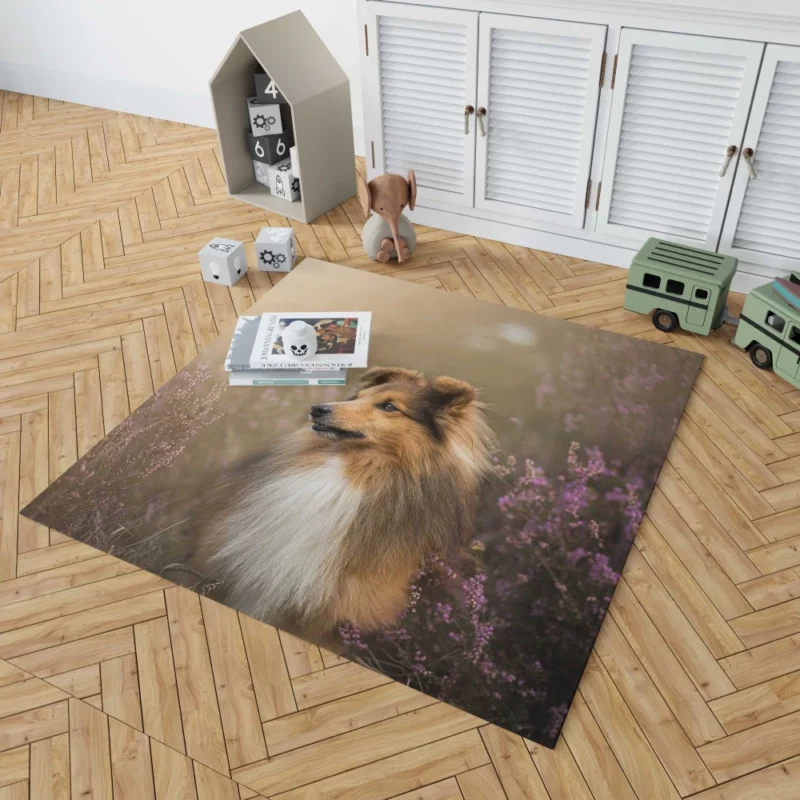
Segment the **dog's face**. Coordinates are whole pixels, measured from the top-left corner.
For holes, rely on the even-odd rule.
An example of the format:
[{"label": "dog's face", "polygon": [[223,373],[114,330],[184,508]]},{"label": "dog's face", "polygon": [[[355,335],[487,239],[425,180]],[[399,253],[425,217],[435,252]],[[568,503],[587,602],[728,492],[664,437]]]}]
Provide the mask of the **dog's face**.
[{"label": "dog's face", "polygon": [[470,384],[448,377],[438,377],[427,379],[419,373],[399,368],[384,368],[376,367],[365,372],[359,381],[357,393],[347,401],[311,407],[310,417],[312,430],[326,439],[357,444],[377,444],[397,451],[441,441],[447,424],[458,420],[475,400],[476,392]]}]

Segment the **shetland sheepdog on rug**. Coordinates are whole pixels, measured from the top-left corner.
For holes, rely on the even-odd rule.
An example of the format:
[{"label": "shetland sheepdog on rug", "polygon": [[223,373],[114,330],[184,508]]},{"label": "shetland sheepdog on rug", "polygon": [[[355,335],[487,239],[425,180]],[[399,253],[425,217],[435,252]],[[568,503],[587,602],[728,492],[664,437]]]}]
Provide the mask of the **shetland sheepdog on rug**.
[{"label": "shetland sheepdog on rug", "polygon": [[372,368],[360,377],[356,394],[344,402],[311,406],[310,425],[277,441],[267,453],[253,457],[233,470],[206,497],[196,515],[194,567],[221,578],[224,602],[252,616],[319,642],[330,641],[340,624],[347,622],[366,632],[394,624],[406,606],[409,583],[428,555],[447,551],[471,539],[479,484],[491,471],[494,437],[485,420],[473,385],[448,377],[427,377],[402,368]]}]

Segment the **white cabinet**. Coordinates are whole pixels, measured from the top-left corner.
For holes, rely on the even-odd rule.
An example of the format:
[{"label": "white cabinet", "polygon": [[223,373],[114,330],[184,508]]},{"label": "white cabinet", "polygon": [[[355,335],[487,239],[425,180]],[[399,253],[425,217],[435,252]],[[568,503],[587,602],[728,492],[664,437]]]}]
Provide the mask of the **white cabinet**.
[{"label": "white cabinet", "polygon": [[759,43],[660,32],[626,29],[621,34],[596,231],[632,239],[637,245],[654,235],[713,249],[717,246],[736,165],[734,158],[721,175],[729,146],[739,148],[743,136],[764,45]]},{"label": "white cabinet", "polygon": [[420,205],[432,200],[457,205],[473,206],[474,185],[475,109],[478,13],[382,2],[367,2],[367,40],[372,50],[374,68],[364,75],[372,112],[367,121],[377,171],[404,174],[412,167],[415,171]]},{"label": "white cabinet", "polygon": [[367,38],[373,42],[374,65],[367,78],[372,114],[367,123],[377,171],[405,173],[410,167],[416,171],[420,206],[430,201],[492,210],[523,219],[548,221],[571,227],[583,227],[606,32],[605,26],[591,25],[382,2],[367,2]]},{"label": "white cabinet", "polygon": [[485,134],[477,137],[475,207],[576,227],[583,227],[606,33],[605,26],[535,19],[508,15],[480,14],[477,115]]},{"label": "white cabinet", "polygon": [[800,269],[800,47],[768,45],[766,51],[742,148],[754,168],[751,173],[743,159],[739,164],[719,249],[755,264],[782,269]]},{"label": "white cabinet", "polygon": [[736,255],[754,282],[791,269],[800,272],[800,10],[793,45],[769,43],[770,29],[738,25],[726,32],[726,11],[713,12],[715,24],[696,22],[688,15],[673,28],[668,17],[621,10],[614,2],[567,3],[556,20],[537,17],[544,7],[533,0],[463,0],[447,0],[448,8],[422,4],[436,0],[358,0],[365,24],[364,85],[367,162],[370,174],[416,171],[419,190],[414,219],[421,223],[624,266],[648,237],[655,236]]}]

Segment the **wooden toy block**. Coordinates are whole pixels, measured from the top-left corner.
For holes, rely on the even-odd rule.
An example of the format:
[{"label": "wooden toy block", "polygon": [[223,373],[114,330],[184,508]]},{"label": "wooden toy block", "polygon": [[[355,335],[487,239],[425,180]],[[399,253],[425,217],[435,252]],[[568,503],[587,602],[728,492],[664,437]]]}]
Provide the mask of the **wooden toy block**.
[{"label": "wooden toy block", "polygon": [[292,174],[290,158],[268,167],[270,182],[270,190],[273,195],[294,201],[300,198],[300,179],[296,177]]},{"label": "wooden toy block", "polygon": [[291,110],[287,104],[262,104],[257,97],[250,97],[247,102],[252,134],[257,137],[269,134],[280,134],[291,129]]},{"label": "wooden toy block", "polygon": [[223,238],[215,237],[198,253],[199,257],[203,279],[210,283],[218,283],[229,286],[234,285],[247,271],[244,246],[242,242]]},{"label": "wooden toy block", "polygon": [[257,265],[259,270],[271,272],[289,272],[293,266],[296,255],[296,246],[294,230],[290,228],[263,227],[256,238],[256,244]]},{"label": "wooden toy block", "polygon": [[253,160],[272,165],[287,158],[294,143],[294,137],[290,126],[286,131],[280,134],[270,134],[262,136],[254,136],[248,132],[248,144]]},{"label": "wooden toy block", "polygon": [[261,102],[272,103],[287,103],[286,99],[279,89],[275,81],[265,72],[257,72],[254,77],[255,83],[256,95]]}]

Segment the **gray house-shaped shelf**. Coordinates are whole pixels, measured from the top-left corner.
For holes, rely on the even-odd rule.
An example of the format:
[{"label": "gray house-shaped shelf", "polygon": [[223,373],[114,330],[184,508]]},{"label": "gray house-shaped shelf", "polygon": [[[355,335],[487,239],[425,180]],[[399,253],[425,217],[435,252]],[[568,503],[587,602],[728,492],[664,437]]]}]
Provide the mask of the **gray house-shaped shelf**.
[{"label": "gray house-shaped shelf", "polygon": [[[297,11],[241,32],[211,80],[210,87],[224,168],[231,196],[279,215],[309,223],[354,195],[356,190],[353,128],[349,81],[346,75],[302,12]],[[249,126],[247,98],[255,95],[254,75],[260,68],[271,76],[291,107],[300,178],[300,199],[294,202],[271,195],[266,187],[256,182],[246,137]]]}]

